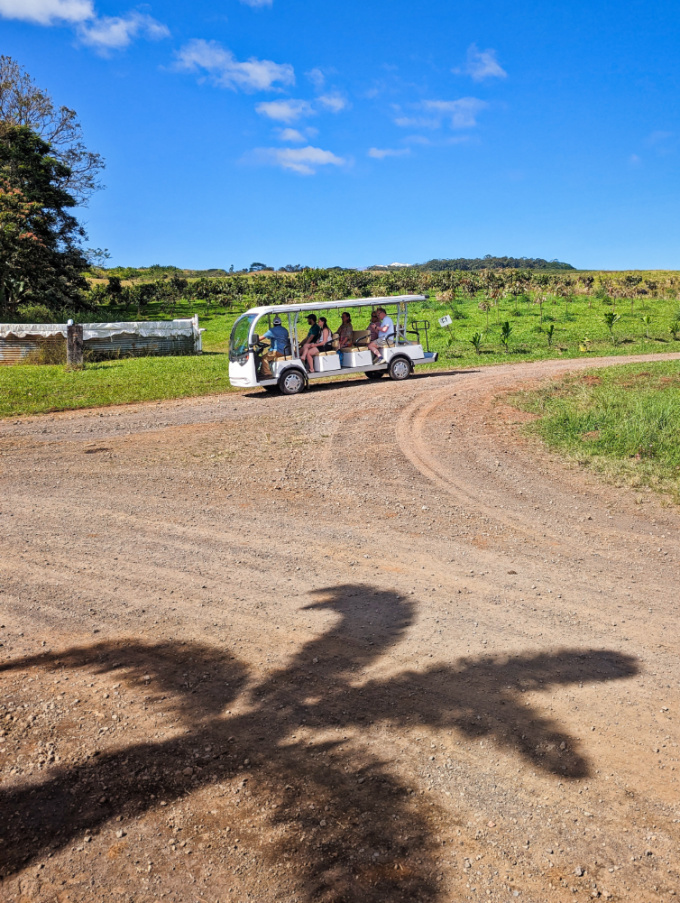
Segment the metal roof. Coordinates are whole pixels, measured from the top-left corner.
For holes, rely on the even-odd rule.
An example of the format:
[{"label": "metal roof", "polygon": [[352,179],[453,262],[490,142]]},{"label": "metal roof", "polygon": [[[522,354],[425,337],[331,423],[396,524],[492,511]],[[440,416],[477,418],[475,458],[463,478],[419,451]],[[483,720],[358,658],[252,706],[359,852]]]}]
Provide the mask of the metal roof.
[{"label": "metal roof", "polygon": [[306,311],[319,311],[337,309],[345,307],[384,306],[391,304],[404,303],[427,300],[425,295],[400,295],[395,296],[349,299],[325,302],[310,302],[299,304],[290,304],[266,306],[252,308],[245,312],[243,316],[254,314],[260,315],[290,313]]}]

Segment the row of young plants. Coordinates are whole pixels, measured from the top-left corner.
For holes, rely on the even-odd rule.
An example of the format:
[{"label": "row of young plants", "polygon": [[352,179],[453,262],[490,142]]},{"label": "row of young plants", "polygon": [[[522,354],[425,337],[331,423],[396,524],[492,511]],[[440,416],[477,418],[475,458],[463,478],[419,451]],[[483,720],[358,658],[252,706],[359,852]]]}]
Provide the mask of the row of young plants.
[{"label": "row of young plants", "polygon": [[261,273],[187,278],[176,271],[148,281],[128,281],[103,269],[91,270],[88,290],[83,292],[78,305],[58,311],[48,305],[35,303],[18,305],[15,318],[24,322],[54,321],[55,317],[75,316],[81,320],[107,318],[109,308],[117,308],[136,318],[144,318],[148,310],[161,305],[166,316],[173,316],[181,300],[200,303],[206,313],[215,307],[232,312],[256,305],[304,301],[321,303],[344,298],[389,296],[396,294],[424,294],[441,303],[459,303],[476,299],[492,310],[500,305],[517,308],[527,301],[537,304],[542,316],[544,304],[557,298],[566,310],[578,299],[587,298],[590,304],[599,302],[616,307],[627,303],[633,308],[648,299],[680,297],[680,275],[675,273],[570,273],[514,270],[454,271],[427,272],[419,269],[407,268],[388,272],[309,269],[291,273]]}]

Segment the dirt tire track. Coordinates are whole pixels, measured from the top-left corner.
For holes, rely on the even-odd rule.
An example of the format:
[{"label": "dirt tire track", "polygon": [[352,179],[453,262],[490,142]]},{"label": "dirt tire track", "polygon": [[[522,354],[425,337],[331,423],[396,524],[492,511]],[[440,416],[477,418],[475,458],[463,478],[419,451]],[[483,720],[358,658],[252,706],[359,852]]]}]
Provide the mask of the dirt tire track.
[{"label": "dirt tire track", "polygon": [[677,585],[680,574],[680,516],[655,495],[616,490],[521,438],[514,420],[494,399],[513,386],[589,367],[661,359],[644,356],[500,366],[473,372],[419,376],[405,383],[349,381],[285,399],[256,393],[27,418],[0,423],[0,644],[0,805],[8,815],[0,848],[0,899],[74,903],[206,899],[356,903],[394,901],[525,900],[669,901],[680,889],[676,854],[680,839]]}]

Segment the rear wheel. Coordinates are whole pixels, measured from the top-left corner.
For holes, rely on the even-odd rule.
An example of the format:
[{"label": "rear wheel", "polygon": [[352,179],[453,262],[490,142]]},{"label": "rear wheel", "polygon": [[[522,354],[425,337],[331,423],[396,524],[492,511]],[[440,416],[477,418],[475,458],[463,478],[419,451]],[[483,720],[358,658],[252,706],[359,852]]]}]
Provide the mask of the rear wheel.
[{"label": "rear wheel", "polygon": [[282,394],[287,395],[292,395],[297,394],[304,390],[306,382],[304,375],[296,368],[285,370],[279,379],[278,383],[278,387]]},{"label": "rear wheel", "polygon": [[389,367],[389,374],[391,379],[398,381],[407,379],[411,374],[411,366],[410,361],[403,357],[392,358]]},{"label": "rear wheel", "polygon": [[365,376],[370,380],[374,380],[382,378],[386,371],[384,370],[380,370],[378,371],[369,371],[365,372]]}]

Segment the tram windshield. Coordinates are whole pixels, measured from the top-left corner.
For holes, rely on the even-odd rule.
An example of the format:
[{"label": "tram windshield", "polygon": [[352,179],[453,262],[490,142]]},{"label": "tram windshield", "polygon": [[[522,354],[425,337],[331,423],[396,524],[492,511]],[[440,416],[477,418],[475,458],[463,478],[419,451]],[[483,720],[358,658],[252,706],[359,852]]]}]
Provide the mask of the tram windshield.
[{"label": "tram windshield", "polygon": [[234,324],[231,334],[229,350],[229,361],[237,361],[248,353],[248,345],[251,326],[257,318],[257,314],[245,314],[238,319]]}]

